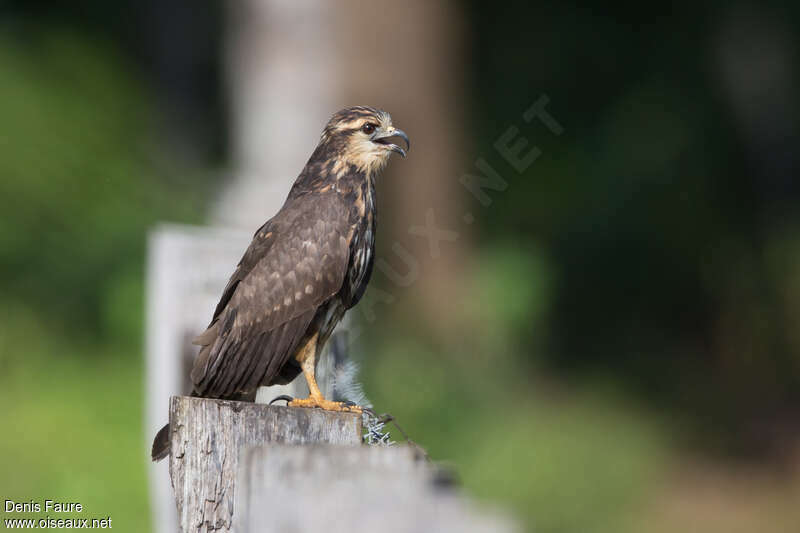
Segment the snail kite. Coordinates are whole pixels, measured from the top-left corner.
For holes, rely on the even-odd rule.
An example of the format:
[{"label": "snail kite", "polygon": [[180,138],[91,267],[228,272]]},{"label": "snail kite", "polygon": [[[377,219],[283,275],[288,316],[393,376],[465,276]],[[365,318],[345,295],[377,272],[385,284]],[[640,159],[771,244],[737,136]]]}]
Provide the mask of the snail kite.
[{"label": "snail kite", "polygon": [[[368,283],[373,265],[376,215],[375,179],[394,151],[404,157],[410,144],[407,135],[393,126],[389,113],[360,105],[335,113],[324,129],[317,147],[297,179],[280,211],[256,231],[252,241],[226,286],[208,328],[193,341],[201,347],[191,372],[194,396],[252,401],[258,386],[289,383],[302,372],[307,380],[310,396],[304,399],[290,399],[289,406],[360,412],[359,406],[325,399],[317,386],[314,375],[317,356],[345,312],[360,300]],[[168,424],[156,435],[152,450],[152,460],[159,460],[169,454],[169,428]],[[390,141],[396,137],[405,140],[406,150]]]}]

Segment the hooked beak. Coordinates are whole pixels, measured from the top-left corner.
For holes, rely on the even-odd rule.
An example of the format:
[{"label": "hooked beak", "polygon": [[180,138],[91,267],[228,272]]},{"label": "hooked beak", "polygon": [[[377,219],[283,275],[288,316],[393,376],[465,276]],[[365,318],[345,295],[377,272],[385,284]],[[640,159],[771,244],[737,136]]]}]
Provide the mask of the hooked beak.
[{"label": "hooked beak", "polygon": [[[386,130],[378,131],[372,140],[373,142],[387,146],[388,149],[394,152],[399,153],[402,157],[406,157],[408,149],[410,151],[410,141],[407,135],[404,131],[392,127]],[[406,148],[405,150],[399,146],[388,141],[391,137],[398,137],[404,140],[406,144]]]}]

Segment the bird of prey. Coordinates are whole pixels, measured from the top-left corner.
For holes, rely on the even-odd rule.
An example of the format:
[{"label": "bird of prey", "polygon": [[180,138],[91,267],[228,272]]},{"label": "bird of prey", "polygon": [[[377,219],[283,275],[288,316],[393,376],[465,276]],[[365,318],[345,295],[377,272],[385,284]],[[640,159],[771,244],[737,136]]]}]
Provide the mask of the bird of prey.
[{"label": "bird of prey", "polygon": [[[408,135],[394,127],[389,113],[370,107],[358,106],[344,109],[334,114],[324,129],[318,144],[278,213],[258,229],[224,290],[208,328],[193,341],[201,347],[191,372],[192,396],[253,401],[258,386],[289,383],[303,372],[311,395],[307,398],[289,400],[289,407],[316,407],[328,410],[361,412],[360,408],[350,403],[325,399],[315,381],[315,368],[318,354],[345,312],[358,303],[365,290],[373,268],[376,221],[375,180],[393,152],[405,157],[410,145]],[[167,424],[155,437],[151,455],[155,462],[169,454],[170,432]],[[405,141],[405,149],[392,142],[395,137]]]}]

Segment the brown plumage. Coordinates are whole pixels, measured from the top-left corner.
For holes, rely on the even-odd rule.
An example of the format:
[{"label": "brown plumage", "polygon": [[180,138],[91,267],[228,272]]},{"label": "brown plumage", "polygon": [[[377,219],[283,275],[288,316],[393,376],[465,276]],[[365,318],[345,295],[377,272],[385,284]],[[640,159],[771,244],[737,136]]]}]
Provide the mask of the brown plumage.
[{"label": "brown plumage", "polygon": [[[409,141],[404,132],[393,127],[388,113],[369,107],[358,106],[345,109],[335,114],[325,127],[317,147],[295,182],[283,207],[258,230],[223,292],[209,326],[194,342],[201,347],[191,373],[194,396],[253,401],[258,386],[290,382],[303,370],[308,381],[311,395],[308,399],[291,401],[288,405],[343,410],[357,410],[350,406],[324,400],[313,378],[316,356],[346,311],[360,301],[370,277],[374,255],[375,221],[375,179],[393,151],[405,156],[405,150],[387,140],[393,136]],[[151,453],[154,461],[169,454],[169,427],[165,426],[156,436]]]}]

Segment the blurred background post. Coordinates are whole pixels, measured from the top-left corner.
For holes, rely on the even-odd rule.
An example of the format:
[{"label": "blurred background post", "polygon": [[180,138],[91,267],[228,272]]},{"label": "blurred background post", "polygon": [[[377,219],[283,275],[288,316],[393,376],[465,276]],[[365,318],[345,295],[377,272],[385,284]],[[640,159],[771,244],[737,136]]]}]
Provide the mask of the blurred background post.
[{"label": "blurred background post", "polygon": [[[335,51],[324,44],[331,40],[328,25],[330,4],[324,2],[290,2],[253,0],[223,4],[222,72],[230,116],[231,177],[219,190],[217,199],[211,203],[212,227],[161,227],[152,233],[149,245],[148,296],[148,371],[146,436],[153,434],[165,423],[165,408],[171,395],[192,392],[187,379],[196,351],[190,340],[203,331],[231,272],[231,266],[237,264],[255,229],[280,208],[298,170],[307,158],[309,146],[319,134],[319,124],[324,124],[337,98],[327,88],[336,86]],[[150,500],[156,531],[174,531],[177,520],[167,462],[150,465]],[[266,401],[281,394],[304,396],[302,379],[288,386],[275,386],[262,394]],[[321,371],[323,389],[327,383]]]},{"label": "blurred background post", "polygon": [[[434,459],[450,462],[468,494],[510,508],[535,531],[792,531],[800,521],[796,503],[800,493],[800,327],[800,186],[797,175],[799,7],[785,2],[694,3],[670,6],[527,2],[192,1],[42,3],[10,0],[0,6],[0,198],[4,198],[0,237],[0,419],[9,436],[0,443],[0,497],[20,501],[49,498],[79,501],[94,515],[110,515],[119,531],[146,531],[163,498],[148,487],[146,443],[150,438],[166,388],[179,386],[180,368],[191,360],[188,325],[207,321],[219,290],[253,231],[279,207],[330,114],[345,105],[368,104],[386,109],[414,142],[408,159],[393,161],[379,184],[379,257],[370,289],[349,322],[364,391],[379,411],[390,411]],[[143,364],[147,321],[161,324],[174,365],[166,374]],[[146,279],[155,260],[147,238],[181,266],[156,286]],[[158,235],[199,235],[186,227],[208,225],[205,254]],[[180,294],[194,298],[163,321],[150,306],[159,298],[173,305]],[[165,380],[157,394],[144,387],[148,374]]]},{"label": "blurred background post", "polygon": [[[427,197],[442,209],[454,195],[445,194],[444,182],[424,179],[432,171],[454,174],[459,134],[447,136],[441,125],[457,123],[452,103],[458,100],[452,80],[456,61],[447,37],[454,37],[453,22],[443,4],[411,25],[411,19],[432,10],[429,4],[418,2],[417,9],[393,8],[393,13],[357,2],[334,4],[318,1],[251,0],[224,4],[223,72],[230,118],[230,159],[232,178],[219,191],[211,207],[213,228],[162,226],[150,234],[148,280],[147,419],[145,435],[153,435],[164,424],[164,410],[171,395],[191,392],[187,377],[196,351],[189,342],[204,329],[228,278],[226,272],[236,265],[254,230],[280,208],[296,175],[306,162],[331,111],[360,102],[391,109],[398,124],[406,118],[426,128],[428,135],[442,134],[436,152],[422,152],[397,191],[397,210],[420,210],[412,198]],[[173,531],[176,519],[166,462],[151,465],[150,499],[157,531]],[[428,276],[427,307],[437,304],[453,279],[440,270]],[[305,396],[308,392],[302,379],[287,386],[274,386],[259,392],[257,401],[267,402],[278,395]],[[330,398],[338,396],[333,389],[332,357],[324,355],[318,370],[322,388]],[[347,321],[336,332],[350,342],[340,343],[335,336],[329,346],[354,346],[361,328],[347,335]],[[366,25],[382,39],[367,48],[357,36]],[[415,100],[409,101],[406,88],[415,87]],[[430,316],[447,316],[441,308],[431,311]],[[403,77],[392,79],[400,71]]]}]

